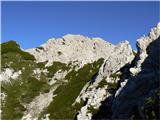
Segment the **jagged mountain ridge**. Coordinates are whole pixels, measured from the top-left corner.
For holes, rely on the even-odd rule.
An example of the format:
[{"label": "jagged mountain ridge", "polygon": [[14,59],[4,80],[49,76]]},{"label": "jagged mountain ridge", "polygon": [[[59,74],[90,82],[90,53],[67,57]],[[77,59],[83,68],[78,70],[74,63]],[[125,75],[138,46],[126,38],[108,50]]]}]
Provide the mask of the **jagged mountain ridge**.
[{"label": "jagged mountain ridge", "polygon": [[70,34],[66,35],[61,38],[56,38],[58,39],[53,38],[48,40],[45,44],[43,44],[39,47],[40,49],[35,48],[26,50],[26,51],[35,56],[36,60],[39,62],[41,62],[48,61],[47,66],[51,65],[53,61],[59,61],[63,63],[67,63],[74,62],[74,64],[80,66],[81,68],[84,64],[91,63],[94,61],[99,59],[100,58],[106,58],[110,56],[115,50],[118,46],[122,45],[125,46],[123,47],[128,46],[128,49],[131,49],[128,42],[126,41],[123,42],[116,46],[100,38],[90,38],[80,35],[75,35]]},{"label": "jagged mountain ridge", "polygon": [[[1,95],[2,105],[2,119],[24,119],[22,120],[30,119],[77,119],[81,120],[88,119],[101,119],[120,118],[127,118],[131,117],[132,108],[136,105],[135,104],[125,113],[120,114],[119,110],[125,112],[124,107],[121,103],[125,97],[121,93],[125,88],[127,80],[129,82],[132,76],[136,76],[141,71],[141,64],[145,61],[146,57],[153,53],[148,54],[146,51],[147,47],[153,42],[159,40],[156,40],[160,34],[160,23],[151,32],[149,37],[138,39],[138,53],[135,57],[130,45],[127,41],[121,43],[117,45],[113,45],[99,38],[95,38],[91,39],[80,35],[67,35],[62,38],[56,39],[51,39],[39,47],[23,51],[20,48],[14,41],[2,44],[2,70],[0,75],[2,84],[2,91]],[[106,108],[105,110],[101,108]]]}]

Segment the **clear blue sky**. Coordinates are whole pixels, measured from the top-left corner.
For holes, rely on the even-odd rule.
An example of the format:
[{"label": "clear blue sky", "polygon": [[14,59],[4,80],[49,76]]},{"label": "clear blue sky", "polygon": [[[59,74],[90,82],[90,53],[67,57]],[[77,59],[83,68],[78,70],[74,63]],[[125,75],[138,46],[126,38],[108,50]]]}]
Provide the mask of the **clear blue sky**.
[{"label": "clear blue sky", "polygon": [[2,42],[5,42],[9,40],[16,40],[20,44],[22,48],[26,49],[29,48],[36,47],[45,42],[50,38],[57,38],[61,37],[66,34],[79,34],[84,35],[90,37],[100,37],[114,44],[116,44],[123,40],[128,40],[131,44],[134,49],[136,48],[135,46],[136,40],[140,37],[145,34],[147,35],[151,28],[153,27],[158,23],[160,14],[159,13],[159,2],[2,2]]}]

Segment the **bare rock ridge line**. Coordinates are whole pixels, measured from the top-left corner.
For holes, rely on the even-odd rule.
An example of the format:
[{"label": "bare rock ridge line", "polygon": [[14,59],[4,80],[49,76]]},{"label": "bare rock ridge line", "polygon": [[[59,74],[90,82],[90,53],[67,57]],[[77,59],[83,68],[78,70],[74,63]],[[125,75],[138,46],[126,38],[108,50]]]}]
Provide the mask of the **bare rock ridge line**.
[{"label": "bare rock ridge line", "polygon": [[35,57],[38,62],[42,62],[47,61],[49,62],[45,65],[48,66],[52,65],[52,62],[55,61],[59,61],[63,63],[66,63],[73,62],[73,65],[78,65],[76,66],[82,67],[84,64],[91,63],[94,61],[98,60],[99,58],[103,58],[105,59],[109,57],[111,55],[117,50],[117,52],[119,48],[128,47],[128,48],[130,52],[131,48],[128,41],[125,41],[116,46],[108,42],[107,42],[100,38],[91,38],[93,39],[80,35],[72,35],[70,34],[63,36],[63,38],[54,39],[54,38],[48,40],[47,43],[41,45],[39,50],[35,48],[26,50],[26,51],[35,56]]},{"label": "bare rock ridge line", "polygon": [[55,38],[50,39],[45,43],[38,47],[25,50],[21,50],[19,45],[13,41],[1,44],[2,52],[2,64],[0,76],[0,80],[2,85],[1,96],[1,114],[2,119],[41,120],[64,119],[91,120],[104,119],[104,120],[129,119],[159,119],[159,111],[160,106],[159,102],[160,92],[159,87],[160,77],[160,23],[155,26],[148,35],[142,37],[137,40],[137,50],[136,54],[132,49],[128,41],[124,41],[116,45],[114,45],[100,38],[90,38],[80,35],[76,35],[68,34],[60,38],[55,39]]}]

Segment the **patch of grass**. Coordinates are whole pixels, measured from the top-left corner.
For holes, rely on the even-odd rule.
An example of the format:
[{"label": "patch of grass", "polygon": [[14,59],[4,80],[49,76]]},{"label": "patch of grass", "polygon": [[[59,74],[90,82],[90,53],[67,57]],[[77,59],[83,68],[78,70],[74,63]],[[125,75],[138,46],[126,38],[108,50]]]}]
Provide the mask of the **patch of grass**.
[{"label": "patch of grass", "polygon": [[[74,119],[74,117],[77,112],[80,108],[81,107],[72,106],[72,102],[73,104],[76,98],[79,94],[81,90],[86,83],[92,79],[92,78],[98,71],[103,62],[103,59],[99,59],[99,60],[91,64],[87,64],[82,68],[77,71],[73,70],[64,78],[68,80],[68,82],[64,84],[63,84],[59,87],[56,89],[55,94],[57,94],[57,95],[51,103],[49,107],[45,110],[43,114],[48,113],[50,114],[50,118],[53,119]],[[89,71],[92,70],[92,72]],[[78,76],[75,75],[78,74]]]},{"label": "patch of grass", "polygon": [[58,51],[58,55],[62,55],[62,52],[60,51]]},{"label": "patch of grass", "polygon": [[2,56],[2,62],[1,60],[2,64],[2,69],[5,68],[9,67],[7,68],[13,68],[15,71],[22,70],[23,66],[25,68],[29,67],[27,68],[31,68],[32,67],[33,68],[37,65],[33,62],[35,61],[28,60],[24,60],[21,55],[15,52],[11,53],[13,52],[7,52],[9,53],[2,54],[1,58]]},{"label": "patch of grass", "polygon": [[47,67],[48,72],[49,71],[48,75],[49,77],[53,77],[54,74],[59,70],[66,71],[64,70],[69,70],[70,68],[67,64],[59,62],[55,62],[57,61],[53,62],[53,64],[54,65]]},{"label": "patch of grass", "polygon": [[38,47],[37,48],[37,49],[42,50],[43,50],[45,49],[41,46],[40,46]]},{"label": "patch of grass", "polygon": [[[4,88],[0,90],[8,95],[7,96],[5,99],[5,102],[1,109],[2,109],[2,119],[6,120],[10,120],[19,119],[23,116],[23,112],[25,111],[23,104],[26,104],[32,101],[35,97],[41,93],[45,93],[45,92],[49,91],[50,87],[47,83],[47,77],[44,77],[39,80],[33,77],[33,71],[34,69],[39,67],[40,66],[43,68],[44,65],[39,65],[32,60],[30,59],[24,59],[24,56],[25,52],[21,51],[17,44],[13,41],[8,43],[3,43],[2,52],[1,59],[2,57],[2,62],[1,69],[2,71],[7,68],[13,69],[15,72],[21,70],[22,74],[16,80],[10,79],[11,82],[9,83],[2,82],[0,87]],[[18,47],[16,48],[13,47]]]},{"label": "patch of grass", "polygon": [[81,100],[80,103],[77,103],[76,101],[76,103],[73,107],[77,109],[80,109],[83,105],[84,107],[85,101]]},{"label": "patch of grass", "polygon": [[[145,98],[144,103],[141,107],[140,105],[138,110],[138,106],[137,109],[133,109],[132,112],[132,116],[131,114],[130,120],[144,119],[147,120],[158,120],[159,118],[159,108],[160,104],[159,101],[160,93],[159,95],[160,91],[158,89],[152,96]],[[142,117],[139,112],[142,112],[140,113],[144,115]]]},{"label": "patch of grass", "polygon": [[113,83],[109,83],[108,81],[107,86],[108,84],[108,89],[117,89],[118,85],[119,84],[115,82]]},{"label": "patch of grass", "polygon": [[159,107],[160,105],[159,100],[160,94],[159,96],[160,91],[156,91],[154,95],[145,99],[145,105],[143,107],[142,111],[145,116],[145,119],[155,119],[155,120],[159,118]]},{"label": "patch of grass", "polygon": [[108,82],[104,79],[98,84],[98,88],[102,88],[106,85],[109,87],[106,89],[117,89],[118,85],[118,83],[114,82],[115,83]]},{"label": "patch of grass", "polygon": [[3,54],[9,52],[19,52],[20,48],[20,46],[14,41],[9,41],[5,43],[2,43],[1,46],[1,54]]},{"label": "patch of grass", "polygon": [[41,62],[37,63],[38,67],[41,68],[45,68],[45,63],[46,65],[48,61],[44,61],[46,62]]},{"label": "patch of grass", "polygon": [[4,54],[9,52],[13,53],[14,52],[21,55],[21,57],[25,60],[35,60],[34,56],[28,53],[21,50],[19,45],[14,41],[8,41],[10,42],[2,43],[1,46],[1,54]]},{"label": "patch of grass", "polygon": [[115,79],[120,78],[120,74],[116,73],[114,73],[109,76]]},{"label": "patch of grass", "polygon": [[90,106],[88,110],[89,110],[89,113],[96,114],[98,111],[98,109],[94,109],[93,106]]},{"label": "patch of grass", "polygon": [[103,88],[106,84],[107,86],[107,81],[104,79],[98,84],[98,88]]},{"label": "patch of grass", "polygon": [[49,87],[45,82],[39,81],[37,79],[33,78],[25,79],[20,79],[11,83],[12,84],[2,84],[3,88],[3,91],[7,94],[6,101],[4,107],[2,107],[2,112],[3,110],[2,117],[4,119],[20,119],[22,116],[25,109],[22,104],[23,103],[30,103],[33,99],[34,97],[39,95],[41,91],[42,93],[45,92],[46,88],[50,88]]}]

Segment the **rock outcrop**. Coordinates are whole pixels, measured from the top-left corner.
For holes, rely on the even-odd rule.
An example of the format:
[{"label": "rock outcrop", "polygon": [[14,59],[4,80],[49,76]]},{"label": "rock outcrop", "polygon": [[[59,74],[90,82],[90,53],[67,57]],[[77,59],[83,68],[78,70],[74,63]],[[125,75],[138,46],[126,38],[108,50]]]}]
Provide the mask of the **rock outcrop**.
[{"label": "rock outcrop", "polygon": [[[108,86],[101,88],[99,88],[99,83],[105,80],[107,84],[108,83],[111,83],[116,84],[115,81],[116,83],[118,79],[113,79],[110,76],[120,70],[120,68],[124,66],[125,64],[129,63],[133,60],[134,56],[131,48],[128,42],[126,41],[121,43],[114,48],[114,52],[111,56],[106,59],[104,63],[101,67],[98,73],[98,74],[93,82],[85,91],[86,92],[81,92],[80,96],[77,99],[79,102],[81,98],[83,101],[87,101],[86,105],[83,107],[82,108],[80,112],[77,117],[77,119],[81,120],[86,119],[90,119],[90,118],[92,115],[91,111],[88,110],[92,107],[95,109],[98,109],[100,106],[102,101],[104,101],[110,94],[108,91]],[[85,112],[84,110],[85,107]]]},{"label": "rock outcrop", "polygon": [[6,70],[0,73],[0,81],[7,82],[5,83],[10,83],[11,81],[10,82],[11,78],[13,80],[18,78],[19,76],[19,74],[20,76],[22,72],[20,71],[14,72],[14,70],[12,69],[6,68],[8,69],[4,69]]},{"label": "rock outcrop", "polygon": [[[138,39],[137,44],[138,52],[137,54],[134,62],[135,66],[129,69],[132,74],[126,81],[126,85],[119,88],[116,93],[112,108],[113,112],[113,114],[112,118],[115,119],[127,119],[132,116],[131,115],[135,106],[139,109],[144,102],[148,95],[153,91],[157,89],[159,89],[159,83],[160,77],[159,79],[160,73],[160,55],[159,57],[160,49],[160,22],[156,27],[152,29],[149,35],[149,36]],[[143,119],[145,119],[143,114],[141,113],[142,120]]]},{"label": "rock outcrop", "polygon": [[37,61],[37,62],[41,62],[48,61],[48,62],[46,66],[48,66],[52,65],[53,61],[57,61],[68,64],[68,63],[72,62],[72,64],[77,66],[82,67],[84,64],[91,63],[101,58],[106,58],[110,56],[114,51],[115,45],[110,44],[112,43],[107,42],[100,38],[92,38],[85,37],[81,35],[73,35],[70,34],[63,36],[63,38],[59,38],[57,39],[53,38],[48,40],[47,43],[46,43],[42,45],[38,48],[36,48],[25,50],[30,53],[34,55]]}]

